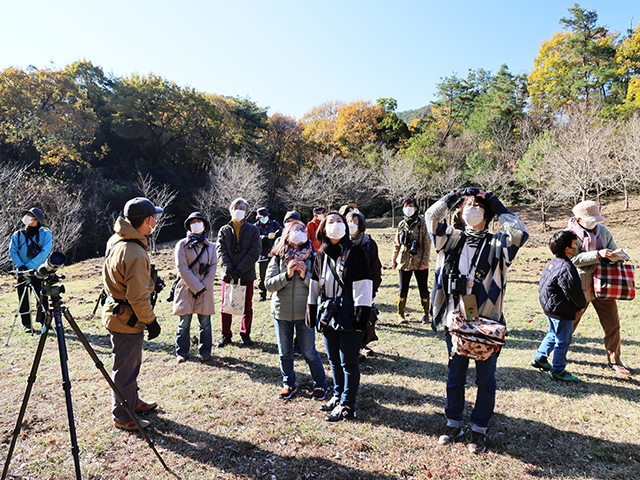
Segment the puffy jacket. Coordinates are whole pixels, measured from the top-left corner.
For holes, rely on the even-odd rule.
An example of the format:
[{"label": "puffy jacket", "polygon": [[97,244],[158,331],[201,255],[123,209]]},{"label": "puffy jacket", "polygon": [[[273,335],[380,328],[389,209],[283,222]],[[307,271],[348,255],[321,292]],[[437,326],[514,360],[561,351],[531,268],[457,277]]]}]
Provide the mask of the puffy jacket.
[{"label": "puffy jacket", "polygon": [[30,270],[35,269],[44,263],[50,254],[52,247],[52,235],[49,229],[43,227],[39,227],[38,231],[29,241],[35,242],[40,248],[39,253],[34,258],[29,258],[28,254],[28,241],[23,230],[16,231],[11,237],[10,252],[11,259],[14,265],[18,268],[23,266]]},{"label": "puffy jacket", "polygon": [[271,298],[271,314],[275,319],[291,321],[296,320],[304,320],[305,316],[311,271],[313,263],[313,257],[312,253],[305,261],[306,269],[305,279],[301,279],[297,271],[291,279],[286,278],[286,270],[283,259],[278,256],[272,257],[267,268],[265,282],[265,286],[268,291],[274,292]]},{"label": "puffy jacket", "polygon": [[[423,270],[429,268],[429,260],[431,245],[431,241],[424,218],[418,217],[416,221],[409,227],[407,223],[404,219],[399,224],[394,241],[394,249],[392,257],[392,263],[395,259],[398,270]],[[411,255],[410,250],[410,245],[415,240],[417,240],[418,249],[416,254]],[[406,236],[406,241],[402,241],[404,236]]]},{"label": "puffy jacket", "polygon": [[[113,313],[115,302],[107,300],[102,309],[102,323],[110,331],[122,333],[140,333],[156,319],[151,303],[150,296],[154,288],[154,282],[151,277],[150,263],[147,251],[147,238],[141,234],[128,222],[120,216],[114,226],[115,234],[107,241],[107,250],[108,254],[103,265],[103,281],[106,294],[114,300],[125,300],[129,304],[121,304],[117,315]],[[138,320],[133,327],[126,324],[134,313]]]},{"label": "puffy jacket", "polygon": [[[214,300],[214,291],[213,287],[217,266],[217,255],[215,245],[208,240],[191,248],[185,247],[189,238],[184,238],[176,244],[174,255],[176,267],[178,271],[179,280],[176,287],[172,309],[172,315],[194,314],[211,315],[215,313]],[[208,265],[208,270],[206,274],[199,272],[203,265]],[[206,288],[205,292],[194,298],[194,294],[202,290]],[[192,268],[187,267],[201,254]]]},{"label": "puffy jacket", "polygon": [[222,270],[223,280],[228,284],[231,280],[230,273],[234,271],[238,272],[242,281],[252,281],[256,279],[255,264],[262,250],[262,244],[260,237],[259,229],[254,225],[245,222],[240,226],[239,242],[236,238],[235,232],[231,222],[223,226],[218,233],[217,252]]},{"label": "puffy jacket", "polygon": [[549,262],[543,271],[539,285],[539,300],[545,314],[550,317],[556,319],[574,321],[577,313],[586,306],[586,299],[582,288],[582,284],[577,269],[569,259],[561,257],[556,257]]},{"label": "puffy jacket", "polygon": [[373,283],[373,297],[375,298],[382,281],[382,265],[379,256],[377,244],[369,235],[365,233],[361,244],[360,244],[368,259]]},{"label": "puffy jacket", "polygon": [[[270,220],[265,224],[259,221],[254,224],[259,229],[260,235],[260,239],[262,243],[262,248],[261,253],[257,261],[261,263],[270,261],[270,252],[276,240],[282,233],[282,228],[278,221]],[[273,233],[275,234],[274,239],[269,239],[269,234]]]}]

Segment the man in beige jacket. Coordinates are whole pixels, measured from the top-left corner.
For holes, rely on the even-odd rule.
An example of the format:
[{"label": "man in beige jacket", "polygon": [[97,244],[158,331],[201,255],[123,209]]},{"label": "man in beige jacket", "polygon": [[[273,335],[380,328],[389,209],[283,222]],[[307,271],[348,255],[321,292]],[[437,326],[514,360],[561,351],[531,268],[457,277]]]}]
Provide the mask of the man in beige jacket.
[{"label": "man in beige jacket", "polygon": [[[124,208],[124,216],[117,219],[114,227],[115,233],[108,241],[103,268],[103,281],[107,299],[102,310],[102,321],[110,334],[113,358],[112,379],[129,405],[135,413],[145,413],[157,407],[157,403],[146,403],[138,397],[137,377],[141,368],[143,335],[144,330],[148,329],[148,338],[152,339],[158,336],[161,330],[154,314],[151,298],[155,283],[151,276],[151,267],[147,251],[147,238],[156,226],[156,215],[164,210],[156,207],[147,199],[138,197],[127,202]],[[136,425],[112,392],[112,411],[115,427],[127,430],[137,430]],[[145,420],[138,420],[143,428],[149,427],[149,422]]]}]

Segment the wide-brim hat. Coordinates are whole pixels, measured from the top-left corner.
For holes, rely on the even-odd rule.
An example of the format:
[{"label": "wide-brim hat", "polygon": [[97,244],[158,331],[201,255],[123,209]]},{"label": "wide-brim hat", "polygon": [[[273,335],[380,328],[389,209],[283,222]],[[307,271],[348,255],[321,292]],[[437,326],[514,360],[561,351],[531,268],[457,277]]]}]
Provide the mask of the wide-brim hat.
[{"label": "wide-brim hat", "polygon": [[192,212],[187,218],[184,223],[184,226],[187,231],[190,231],[189,224],[195,219],[201,220],[204,224],[205,230],[209,230],[209,223],[202,213],[200,212]]},{"label": "wide-brim hat", "polygon": [[604,217],[600,214],[599,205],[594,201],[588,200],[579,203],[575,205],[572,211],[575,217],[587,221],[596,222],[600,222],[604,220]]},{"label": "wide-brim hat", "polygon": [[257,218],[268,217],[271,215],[266,207],[260,207],[262,208],[258,208],[256,214]]},{"label": "wide-brim hat", "polygon": [[29,213],[30,214],[34,216],[41,226],[44,226],[43,220],[44,216],[43,212],[39,209],[34,207],[26,211],[25,214]]},{"label": "wide-brim hat", "polygon": [[143,197],[137,197],[130,200],[125,204],[124,210],[124,214],[127,219],[143,219],[163,212],[163,208],[155,207],[151,201]]}]

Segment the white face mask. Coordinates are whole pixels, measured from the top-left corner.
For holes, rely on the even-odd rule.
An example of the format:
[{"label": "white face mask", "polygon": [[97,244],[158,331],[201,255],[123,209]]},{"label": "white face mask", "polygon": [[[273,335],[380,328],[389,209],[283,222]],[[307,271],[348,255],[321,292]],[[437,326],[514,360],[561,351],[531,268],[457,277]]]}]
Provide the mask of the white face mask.
[{"label": "white face mask", "polygon": [[191,232],[195,234],[201,234],[204,230],[204,223],[200,221],[196,221],[192,223],[191,222],[190,228]]},{"label": "white face mask", "polygon": [[356,235],[356,231],[357,233],[359,226],[352,222],[348,222],[349,232],[350,235],[352,236]]},{"label": "white face mask", "polygon": [[411,206],[406,206],[408,207],[403,207],[403,212],[406,217],[412,217],[415,212],[415,208]]},{"label": "white face mask", "polygon": [[22,219],[22,223],[26,226],[30,226],[33,221],[33,217],[32,217],[29,215],[25,215]]},{"label": "white face mask", "polygon": [[240,209],[236,209],[231,212],[231,215],[233,219],[237,222],[239,222],[243,220],[246,214],[245,210]]},{"label": "white face mask", "polygon": [[474,227],[482,223],[484,219],[484,215],[485,211],[482,207],[474,206],[467,206],[463,208],[462,218],[465,223],[471,227]]},{"label": "white face mask", "polygon": [[292,232],[289,236],[289,242],[295,245],[300,245],[306,242],[307,242],[308,238],[306,232],[299,230],[297,230]]},{"label": "white face mask", "polygon": [[346,231],[346,227],[344,223],[340,222],[334,223],[327,223],[325,228],[327,237],[335,240],[342,239],[344,236]]},{"label": "white face mask", "polygon": [[588,230],[593,230],[596,226],[598,222],[593,220],[587,220],[581,219],[581,222],[584,228]]},{"label": "white face mask", "polygon": [[318,220],[321,221],[324,219],[324,214],[318,214],[317,217]]}]

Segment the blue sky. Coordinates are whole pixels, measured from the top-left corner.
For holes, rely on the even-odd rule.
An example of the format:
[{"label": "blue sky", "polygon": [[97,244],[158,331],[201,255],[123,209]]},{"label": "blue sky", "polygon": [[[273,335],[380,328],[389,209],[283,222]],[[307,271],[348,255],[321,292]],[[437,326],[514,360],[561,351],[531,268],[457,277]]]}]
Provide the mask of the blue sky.
[{"label": "blue sky", "polygon": [[[326,0],[322,2],[272,0],[182,1],[147,0],[111,1],[32,0],[3,2],[0,35],[0,69],[15,67],[59,68],[85,58],[116,76],[155,73],[178,84],[221,95],[248,97],[262,107],[269,107],[269,114],[279,112],[301,118],[309,109],[327,101],[375,100],[382,97],[395,97],[400,111],[422,107],[435,99],[436,83],[454,73],[465,77],[468,69],[484,68],[495,73],[505,62],[513,73],[529,72],[542,41],[561,29],[559,21],[575,1],[541,0],[534,2],[492,0],[480,1],[376,1]],[[625,34],[633,17],[634,29],[640,21],[640,2],[623,0],[580,2],[581,7],[597,11],[600,23]]]}]

